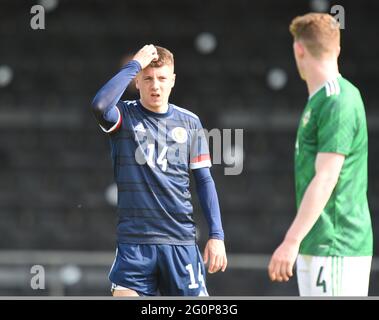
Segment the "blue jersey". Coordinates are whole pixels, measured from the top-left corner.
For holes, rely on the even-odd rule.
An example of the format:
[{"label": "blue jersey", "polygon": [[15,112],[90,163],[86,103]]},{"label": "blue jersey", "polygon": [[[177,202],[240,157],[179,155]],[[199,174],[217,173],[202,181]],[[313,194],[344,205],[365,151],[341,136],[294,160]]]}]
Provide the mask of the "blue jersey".
[{"label": "blue jersey", "polygon": [[168,105],[168,111],[164,114],[152,112],[143,107],[139,101],[120,101],[117,105],[117,109],[120,114],[118,122],[110,129],[111,151],[115,179],[118,189],[118,211],[119,220],[117,230],[118,242],[123,243],[146,244],[168,244],[187,245],[195,243],[195,225],[189,187],[189,169],[194,169],[211,166],[207,141],[199,119],[195,114],[172,104]]}]

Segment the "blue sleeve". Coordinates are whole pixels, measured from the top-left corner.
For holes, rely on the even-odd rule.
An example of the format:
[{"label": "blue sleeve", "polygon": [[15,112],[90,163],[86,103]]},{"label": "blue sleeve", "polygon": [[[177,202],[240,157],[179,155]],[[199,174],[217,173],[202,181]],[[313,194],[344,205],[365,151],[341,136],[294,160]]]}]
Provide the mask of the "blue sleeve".
[{"label": "blue sleeve", "polygon": [[119,113],[117,109],[116,105],[129,84],[141,69],[140,63],[135,60],[133,60],[128,63],[111,79],[99,90],[93,100],[92,105],[92,110],[97,120],[102,127],[107,130],[111,128],[119,119]]},{"label": "blue sleeve", "polygon": [[206,137],[205,132],[202,125],[200,120],[198,118],[196,122],[196,127],[193,131],[192,135],[193,135],[191,144],[190,155],[190,169],[192,170],[201,168],[206,167],[211,167],[212,165],[208,145],[208,141]]},{"label": "blue sleeve", "polygon": [[201,206],[208,224],[209,230],[209,237],[215,239],[224,240],[224,234],[222,226],[220,210],[219,203],[214,181],[211,175],[209,168],[205,167],[193,170],[192,170],[195,179],[197,192]]}]

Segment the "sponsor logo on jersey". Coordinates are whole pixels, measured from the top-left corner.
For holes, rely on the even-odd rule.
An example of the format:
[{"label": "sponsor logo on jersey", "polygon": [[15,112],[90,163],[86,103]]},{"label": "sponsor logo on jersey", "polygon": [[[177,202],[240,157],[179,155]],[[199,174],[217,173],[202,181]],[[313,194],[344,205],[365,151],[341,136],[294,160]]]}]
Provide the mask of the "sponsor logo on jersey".
[{"label": "sponsor logo on jersey", "polygon": [[182,127],[175,127],[172,131],[172,136],[173,140],[177,142],[178,143],[184,143],[187,141],[188,137],[187,131]]}]

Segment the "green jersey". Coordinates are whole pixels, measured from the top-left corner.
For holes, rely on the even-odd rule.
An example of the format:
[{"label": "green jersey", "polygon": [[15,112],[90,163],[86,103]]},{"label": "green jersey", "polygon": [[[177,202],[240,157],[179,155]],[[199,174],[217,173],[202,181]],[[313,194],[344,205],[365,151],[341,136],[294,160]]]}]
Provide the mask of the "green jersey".
[{"label": "green jersey", "polygon": [[302,115],[297,134],[295,153],[295,166],[296,200],[298,209],[306,190],[315,174],[315,161],[318,152],[336,153],[345,155],[344,163],[340,173],[338,181],[328,202],[314,226],[302,241],[300,248],[300,254],[319,256],[371,256],[373,252],[373,241],[371,221],[367,198],[367,165],[368,147],[366,117],[363,103],[358,89],[340,75],[338,78],[327,82],[323,87],[310,97]]}]

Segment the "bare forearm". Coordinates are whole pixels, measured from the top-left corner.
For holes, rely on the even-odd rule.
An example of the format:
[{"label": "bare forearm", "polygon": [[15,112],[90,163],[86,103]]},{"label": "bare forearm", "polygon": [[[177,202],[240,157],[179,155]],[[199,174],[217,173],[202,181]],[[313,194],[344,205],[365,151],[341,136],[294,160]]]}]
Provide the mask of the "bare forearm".
[{"label": "bare forearm", "polygon": [[338,181],[345,157],[344,155],[335,153],[322,152],[317,154],[315,165],[315,170],[316,174],[308,186],[300,205],[297,215],[288,231],[284,240],[275,251],[270,261],[268,268],[269,276],[272,281],[288,281],[293,274],[292,270],[298,254],[301,242],[312,228],[320,216],[328,201]]},{"label": "bare forearm", "polygon": [[325,177],[316,175],[308,186],[301,203],[296,217],[286,235],[286,240],[300,244],[300,243],[316,222],[326,205],[331,195],[336,184],[335,180],[325,178]]}]

